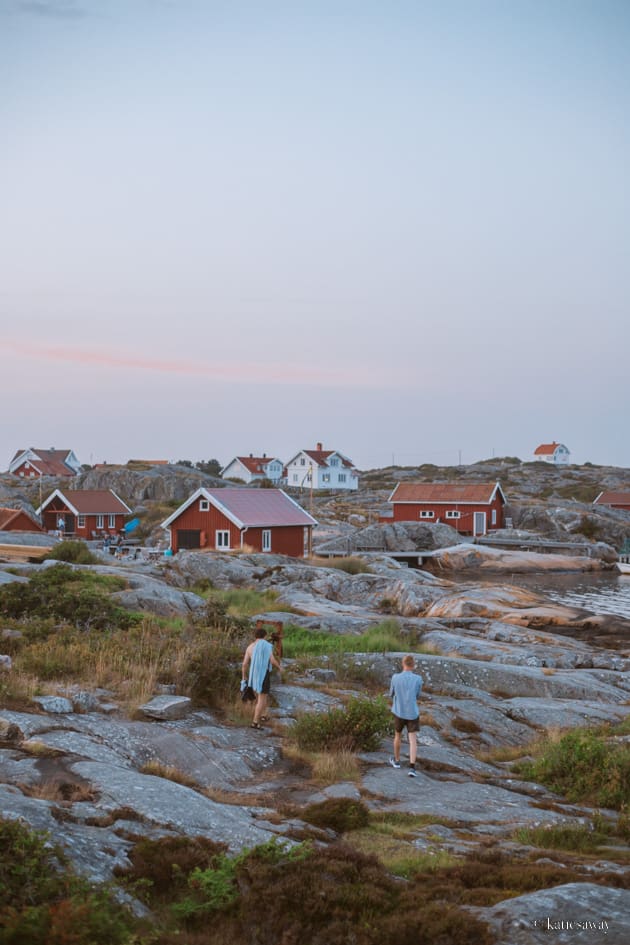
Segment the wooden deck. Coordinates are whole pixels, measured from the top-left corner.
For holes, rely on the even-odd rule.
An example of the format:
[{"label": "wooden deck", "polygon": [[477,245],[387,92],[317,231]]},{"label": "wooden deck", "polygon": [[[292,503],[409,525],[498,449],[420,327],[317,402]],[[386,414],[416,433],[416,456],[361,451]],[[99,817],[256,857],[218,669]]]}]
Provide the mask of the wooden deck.
[{"label": "wooden deck", "polygon": [[48,554],[53,546],[35,546],[12,544],[0,544],[0,560],[4,561],[39,562]]}]

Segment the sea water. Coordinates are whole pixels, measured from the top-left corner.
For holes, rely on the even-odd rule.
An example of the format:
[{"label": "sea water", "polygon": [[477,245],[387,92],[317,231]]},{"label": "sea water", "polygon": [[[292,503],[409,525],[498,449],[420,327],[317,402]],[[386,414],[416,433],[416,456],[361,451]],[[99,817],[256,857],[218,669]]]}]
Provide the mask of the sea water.
[{"label": "sea water", "polygon": [[618,572],[607,572],[599,573],[585,572],[587,573],[535,574],[517,574],[506,576],[506,583],[511,583],[540,594],[557,603],[583,608],[595,614],[608,614],[630,619],[630,575],[621,576]]}]

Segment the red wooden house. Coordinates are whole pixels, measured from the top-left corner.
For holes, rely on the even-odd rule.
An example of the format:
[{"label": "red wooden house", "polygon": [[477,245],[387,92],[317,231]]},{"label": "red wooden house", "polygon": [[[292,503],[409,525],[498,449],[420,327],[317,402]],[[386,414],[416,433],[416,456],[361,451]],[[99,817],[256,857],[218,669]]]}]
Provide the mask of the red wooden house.
[{"label": "red wooden house", "polygon": [[41,506],[37,511],[41,518],[44,528],[48,531],[59,531],[77,538],[89,539],[109,535],[118,535],[123,528],[126,518],[132,513],[130,507],[111,490],[64,490],[56,489]]},{"label": "red wooden house", "polygon": [[443,522],[450,525],[462,534],[483,535],[489,530],[495,530],[503,527],[503,511],[506,499],[499,483],[460,484],[450,483],[398,483],[388,500],[392,504],[393,516],[388,521],[423,521],[429,523]]},{"label": "red wooden house", "polygon": [[41,525],[22,509],[3,508],[0,508],[0,531],[43,532]]},{"label": "red wooden house", "polygon": [[630,512],[630,492],[612,491],[602,491],[596,498],[593,503],[611,508]]},{"label": "red wooden house", "polygon": [[21,478],[40,478],[44,476],[63,477],[73,477],[81,472],[81,464],[72,450],[44,449],[29,448],[25,450],[18,450],[11,461],[9,468],[10,473]]},{"label": "red wooden house", "polygon": [[183,549],[199,549],[211,551],[234,551],[248,548],[258,552],[270,552],[296,557],[310,556],[312,545],[312,528],[317,525],[316,520],[302,509],[298,504],[280,489],[253,490],[227,487],[216,489],[200,488],[161,525],[170,533],[170,547],[173,553]]}]

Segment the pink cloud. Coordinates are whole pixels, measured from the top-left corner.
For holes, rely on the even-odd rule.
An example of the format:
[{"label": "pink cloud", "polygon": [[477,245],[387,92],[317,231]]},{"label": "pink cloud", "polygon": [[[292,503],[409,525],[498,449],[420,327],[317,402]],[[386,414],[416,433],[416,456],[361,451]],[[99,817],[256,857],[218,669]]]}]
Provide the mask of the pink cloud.
[{"label": "pink cloud", "polygon": [[295,363],[257,363],[232,362],[210,363],[185,359],[166,359],[136,356],[125,352],[100,349],[87,349],[62,346],[42,345],[21,341],[1,340],[0,348],[21,358],[115,369],[128,368],[163,373],[193,375],[234,383],[292,384],[353,387],[358,386],[376,386],[368,368],[350,368],[346,370],[326,369]]}]

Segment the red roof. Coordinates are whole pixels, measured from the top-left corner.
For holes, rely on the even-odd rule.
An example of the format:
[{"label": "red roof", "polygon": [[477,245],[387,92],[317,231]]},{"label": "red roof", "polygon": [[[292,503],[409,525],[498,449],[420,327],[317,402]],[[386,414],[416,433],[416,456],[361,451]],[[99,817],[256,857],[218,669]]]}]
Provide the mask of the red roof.
[{"label": "red roof", "polygon": [[605,505],[623,505],[630,506],[630,492],[618,492],[610,491],[608,492],[602,492],[594,501],[594,503]]},{"label": "red roof", "polygon": [[484,504],[491,504],[497,488],[505,502],[505,497],[498,483],[482,483],[470,484],[448,483],[399,483],[389,498],[389,502],[437,504],[441,503]]},{"label": "red roof", "polygon": [[25,510],[0,507],[0,530],[8,530],[12,523],[22,517],[26,519],[27,523],[31,523],[33,531],[42,531],[41,526],[31,518],[31,517]]},{"label": "red roof", "polygon": [[[65,462],[72,450],[61,450],[49,449],[45,450],[33,449],[34,457],[27,457],[25,461],[38,471],[41,475],[54,476],[72,476],[76,475],[76,471]],[[13,463],[26,450],[20,450],[15,455],[10,463]]]},{"label": "red roof", "polygon": [[265,468],[273,459],[269,457],[239,456],[235,458],[250,471],[253,475],[265,475]]},{"label": "red roof", "polygon": [[126,515],[131,513],[131,509],[117,496],[110,490],[56,490],[42,506],[41,511],[57,496],[77,514],[87,515],[92,514],[121,514]]},{"label": "red roof", "polygon": [[554,441],[549,444],[542,444],[538,446],[534,452],[534,455],[553,455],[560,444]]},{"label": "red roof", "polygon": [[328,466],[328,458],[333,455],[338,455],[340,458],[343,465],[349,468],[353,468],[353,463],[341,454],[334,450],[303,450],[303,452],[313,460],[318,466]]},{"label": "red roof", "polygon": [[167,527],[187,508],[198,498],[206,498],[217,508],[222,511],[239,527],[302,526],[317,525],[315,519],[306,512],[293,500],[280,489],[253,490],[242,488],[205,489],[201,488],[195,493],[163,523],[163,527]]}]

